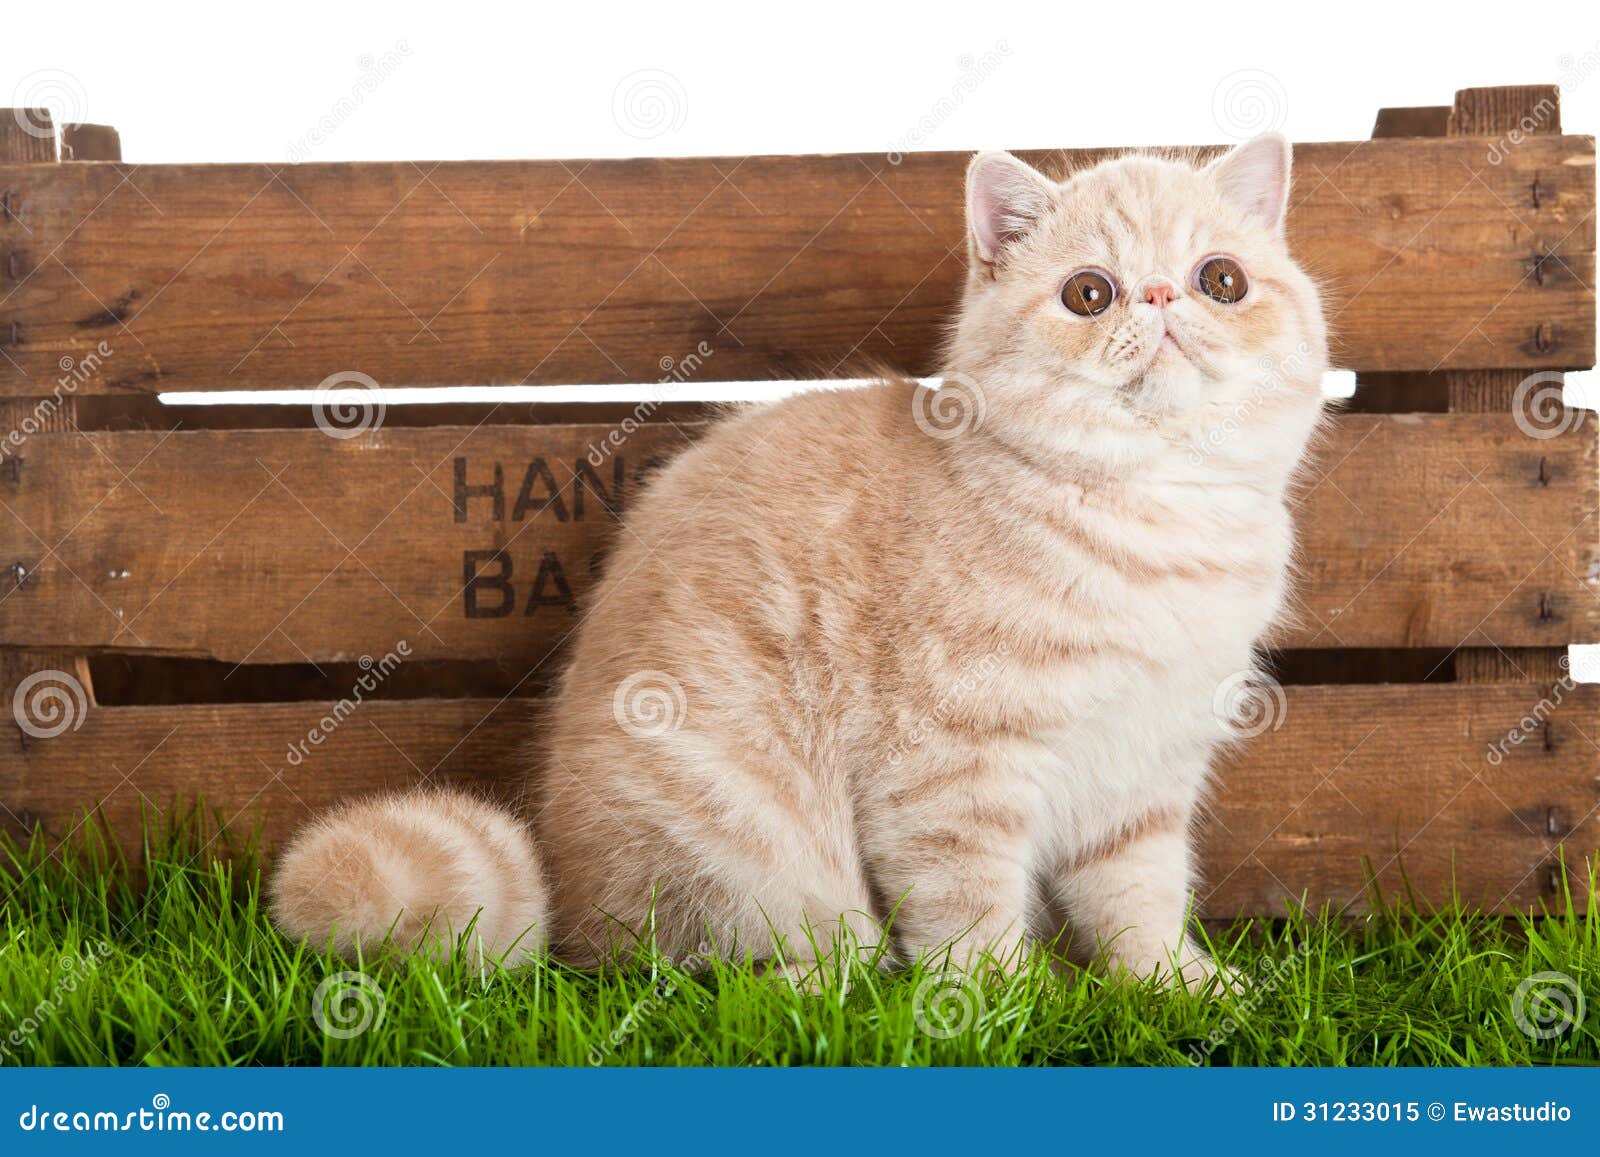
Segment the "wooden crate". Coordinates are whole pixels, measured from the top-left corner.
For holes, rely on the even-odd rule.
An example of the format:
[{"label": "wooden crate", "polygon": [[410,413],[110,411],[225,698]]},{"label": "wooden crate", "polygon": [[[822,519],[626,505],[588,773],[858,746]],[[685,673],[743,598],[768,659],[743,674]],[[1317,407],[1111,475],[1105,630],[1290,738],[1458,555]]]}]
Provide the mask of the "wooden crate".
[{"label": "wooden crate", "polygon": [[[694,435],[698,409],[667,401],[634,430],[629,408],[492,405],[395,409],[358,437],[330,437],[299,407],[162,408],[156,392],[309,387],[351,370],[390,385],[579,383],[846,374],[873,357],[926,373],[962,277],[961,154],[586,162],[141,166],[121,163],[109,129],[68,125],[58,141],[0,123],[0,431],[23,430],[0,457],[0,684],[8,703],[54,685],[66,694],[56,724],[16,711],[0,747],[0,820],[67,839],[90,808],[126,840],[146,813],[201,796],[235,829],[260,825],[273,841],[341,795],[428,779],[490,783],[513,767],[619,508],[653,466]],[[1358,372],[1358,395],[1332,427],[1301,500],[1304,564],[1298,618],[1276,642],[1283,698],[1270,726],[1222,770],[1206,842],[1206,914],[1277,913],[1289,899],[1360,903],[1366,880],[1514,911],[1557,899],[1572,865],[1600,847],[1600,687],[1573,685],[1560,664],[1567,644],[1600,640],[1597,423],[1518,394],[1594,361],[1594,141],[1562,134],[1554,87],[1462,91],[1451,108],[1383,110],[1371,142],[1299,145],[1290,230],[1296,254],[1328,284],[1337,362]],[[364,679],[378,687],[354,713],[334,706]]]}]

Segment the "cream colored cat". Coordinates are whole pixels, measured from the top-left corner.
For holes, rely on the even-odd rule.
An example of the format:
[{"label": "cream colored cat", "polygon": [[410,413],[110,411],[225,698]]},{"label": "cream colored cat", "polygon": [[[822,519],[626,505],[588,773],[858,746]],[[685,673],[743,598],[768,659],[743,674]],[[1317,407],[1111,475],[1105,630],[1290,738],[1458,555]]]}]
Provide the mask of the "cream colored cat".
[{"label": "cream colored cat", "polygon": [[1115,159],[1056,183],[1004,152],[979,155],[968,170],[969,277],[937,394],[907,382],[801,396],[729,419],[665,469],[631,508],[580,630],[525,797],[527,826],[480,802],[441,791],[355,802],[312,826],[286,851],[275,885],[277,919],[288,932],[338,944],[461,931],[477,913],[480,949],[595,961],[620,939],[651,930],[663,951],[772,954],[776,934],[792,971],[843,924],[871,944],[888,915],[900,957],[943,951],[1015,962],[1028,935],[1055,937],[1066,918],[1072,948],[1137,973],[1202,978],[1211,966],[1186,936],[1194,819],[1213,754],[1230,734],[1213,707],[1219,686],[1253,667],[1253,646],[1283,606],[1293,533],[1284,494],[1320,414],[1327,341],[1316,289],[1291,259],[1283,236],[1291,157],[1286,141],[1269,135],[1202,167],[1152,156]]}]

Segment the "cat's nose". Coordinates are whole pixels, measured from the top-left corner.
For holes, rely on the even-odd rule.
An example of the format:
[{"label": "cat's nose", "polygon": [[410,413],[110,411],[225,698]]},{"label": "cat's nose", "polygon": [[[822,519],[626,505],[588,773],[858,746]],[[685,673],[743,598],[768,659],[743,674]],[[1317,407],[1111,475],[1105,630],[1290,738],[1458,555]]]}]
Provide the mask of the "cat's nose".
[{"label": "cat's nose", "polygon": [[1173,298],[1174,294],[1173,289],[1170,285],[1162,283],[1153,283],[1145,289],[1145,302],[1160,308],[1165,308]]}]

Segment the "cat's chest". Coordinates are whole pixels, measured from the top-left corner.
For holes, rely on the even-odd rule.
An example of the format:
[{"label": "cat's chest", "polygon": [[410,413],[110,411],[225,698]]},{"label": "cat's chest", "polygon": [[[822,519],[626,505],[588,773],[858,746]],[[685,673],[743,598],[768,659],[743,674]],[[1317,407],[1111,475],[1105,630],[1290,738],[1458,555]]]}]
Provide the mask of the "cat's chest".
[{"label": "cat's chest", "polygon": [[1209,703],[1216,683],[1251,666],[1253,646],[1283,609],[1293,531],[1283,508],[1266,505],[1231,519],[1222,534],[1215,520],[1112,523],[1040,538],[1020,565],[989,570],[982,600],[967,604],[981,621],[966,636],[980,640],[1013,639],[1012,650],[999,656],[1007,698],[1038,732],[1070,733],[1109,705],[1137,738],[1150,735],[1150,721],[1187,732],[1204,722],[1195,705]]},{"label": "cat's chest", "polygon": [[1172,532],[1144,570],[1131,565],[1086,567],[1054,614],[1093,642],[1092,653],[1031,685],[1037,707],[1033,764],[1025,769],[1043,804],[1040,820],[1041,851],[1069,856],[1114,834],[1152,809],[1188,808],[1204,790],[1212,751],[1228,737],[1229,691],[1245,681],[1254,667],[1254,645],[1282,608],[1292,539],[1287,518],[1265,509],[1251,529],[1223,542],[1200,533]]},{"label": "cat's chest", "polygon": [[1225,702],[1217,689],[1231,686],[1228,676],[1198,665],[1191,670],[1129,671],[1125,680],[1110,686],[1099,708],[1037,731],[1029,757],[1019,769],[1041,801],[1034,832],[1041,854],[1071,858],[1137,823],[1139,817],[1155,811],[1187,811],[1201,795],[1207,783],[1212,752],[1228,737]]},{"label": "cat's chest", "polygon": [[1140,522],[1132,519],[1097,529],[1115,548],[1078,560],[1059,610],[1062,616],[1100,625],[1110,646],[1120,637],[1144,649],[1155,648],[1179,658],[1189,653],[1204,656],[1249,646],[1281,612],[1294,536],[1288,514],[1278,503],[1260,502],[1222,519],[1197,510],[1193,519],[1169,510],[1162,519]]}]

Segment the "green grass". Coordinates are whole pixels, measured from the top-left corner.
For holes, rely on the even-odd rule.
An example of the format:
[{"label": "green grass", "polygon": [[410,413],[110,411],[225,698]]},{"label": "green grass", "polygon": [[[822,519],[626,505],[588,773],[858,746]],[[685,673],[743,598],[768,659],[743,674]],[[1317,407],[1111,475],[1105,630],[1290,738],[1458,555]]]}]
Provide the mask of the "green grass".
[{"label": "green grass", "polygon": [[[260,871],[251,859],[199,867],[194,840],[179,836],[146,849],[143,887],[94,847],[51,855],[43,843],[0,845],[0,1065],[564,1064],[689,1065],[1187,1065],[1460,1065],[1600,1062],[1600,912],[1505,922],[1452,909],[1430,913],[1391,906],[1357,920],[1328,921],[1314,914],[1239,924],[1212,937],[1218,957],[1257,980],[1242,995],[1173,993],[1108,980],[1037,959],[1017,974],[929,997],[942,978],[921,968],[892,974],[859,968],[818,995],[806,995],[746,964],[720,964],[691,976],[658,959],[592,974],[552,964],[486,976],[460,964],[348,962],[282,939],[263,914]],[[1544,1041],[1520,1031],[1512,1013],[1513,994],[1526,976],[1562,972],[1589,994],[1585,1020]],[[365,1000],[373,1023],[357,1036],[329,1035],[313,1014],[314,994],[329,976],[351,970],[367,973],[365,994],[335,984],[321,1019],[336,1030],[360,1021]]]}]

